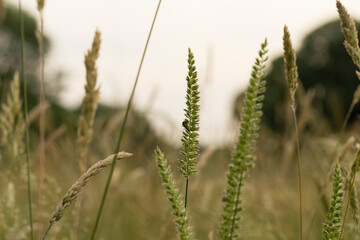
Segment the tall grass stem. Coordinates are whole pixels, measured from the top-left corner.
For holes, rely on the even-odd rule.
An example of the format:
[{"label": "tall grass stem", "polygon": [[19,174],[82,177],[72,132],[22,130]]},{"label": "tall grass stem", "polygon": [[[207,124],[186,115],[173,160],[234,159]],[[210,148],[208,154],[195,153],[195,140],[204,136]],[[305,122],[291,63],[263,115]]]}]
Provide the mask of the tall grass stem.
[{"label": "tall grass stem", "polygon": [[44,55],[43,29],[44,22],[43,19],[43,13],[42,8],[38,7],[40,18],[40,30],[38,33],[39,52],[40,64],[40,70],[39,74],[40,80],[40,90],[39,94],[40,104],[39,129],[39,180],[38,203],[38,221],[40,224],[38,230],[39,236],[42,232],[42,219],[43,197],[44,184],[45,172],[45,157],[46,159],[45,150],[45,130],[46,124],[45,113],[46,109],[45,104],[46,99],[45,98],[44,70],[44,63],[45,65]]},{"label": "tall grass stem", "polygon": [[302,181],[301,162],[300,154],[299,137],[298,128],[297,123],[296,110],[294,105],[292,105],[292,110],[294,121],[295,130],[296,138],[297,155],[298,173],[298,181],[299,187],[298,185],[299,191],[299,202],[300,228],[300,239],[302,240],[303,238],[303,223],[302,225],[303,220],[302,211],[303,213],[302,198]]},{"label": "tall grass stem", "polygon": [[25,65],[25,53],[24,46],[25,48],[24,37],[24,22],[23,17],[21,0],[19,0],[19,10],[20,26],[21,48],[21,74],[23,82],[24,113],[25,129],[25,153],[27,173],[28,203],[29,213],[30,235],[30,239],[32,240],[34,239],[33,234],[33,225],[32,210],[31,191],[30,172],[29,149],[29,133],[28,118],[27,113],[28,113],[27,90],[26,72]]},{"label": "tall grass stem", "polygon": [[[136,88],[142,67],[143,63],[151,36],[156,20],[160,7],[162,0],[159,0],[154,17],[152,23],[147,39],[145,46],[139,66],[136,77],[134,85],[129,99],[124,119],[120,132],[115,152],[119,152],[124,133],[126,124],[127,122],[128,116],[132,103]],[[115,165],[116,160],[114,156],[112,163],[109,175],[106,184],[100,205],[97,215],[95,223],[92,231],[91,240],[95,239],[95,236],[100,219],[101,215],[104,205],[112,177]]]},{"label": "tall grass stem", "polygon": [[352,177],[349,191],[348,198],[344,215],[341,228],[340,237],[339,239],[341,240],[344,232],[345,223],[347,215],[348,210],[350,203],[351,196],[354,188],[355,178],[356,174],[358,170],[360,158],[360,152],[358,149],[356,160],[355,169],[352,175]]},{"label": "tall grass stem", "polygon": [[187,204],[188,190],[189,181],[188,176],[186,180],[186,184],[185,199],[185,204],[184,205],[186,210]]}]

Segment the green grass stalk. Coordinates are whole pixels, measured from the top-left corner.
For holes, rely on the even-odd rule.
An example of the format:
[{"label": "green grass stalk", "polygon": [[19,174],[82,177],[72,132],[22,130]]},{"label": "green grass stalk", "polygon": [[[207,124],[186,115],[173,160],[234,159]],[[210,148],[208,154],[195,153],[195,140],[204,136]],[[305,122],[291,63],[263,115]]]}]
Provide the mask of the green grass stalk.
[{"label": "green grass stalk", "polygon": [[239,214],[242,210],[241,202],[242,187],[244,183],[244,179],[248,177],[250,168],[254,167],[254,162],[256,158],[255,151],[262,112],[262,103],[264,99],[265,85],[265,64],[268,59],[267,54],[267,39],[261,44],[261,48],[255,61],[251,75],[250,83],[247,89],[242,110],[238,142],[233,152],[227,176],[227,185],[225,195],[223,199],[224,203],[222,212],[220,225],[218,234],[218,238],[224,240],[230,240],[237,239],[238,237],[237,231],[239,227],[238,223],[240,219]]},{"label": "green grass stalk", "polygon": [[21,0],[19,0],[19,11],[20,25],[21,47],[21,75],[23,82],[23,92],[24,110],[25,132],[25,156],[26,160],[27,180],[27,189],[29,214],[30,234],[30,239],[34,240],[33,227],[32,208],[31,193],[30,170],[29,151],[29,134],[28,113],[27,90],[26,70],[25,65],[25,52],[24,47],[25,49],[24,38],[24,22],[23,17]]},{"label": "green grass stalk", "polygon": [[171,168],[160,149],[157,147],[155,151],[157,163],[162,181],[167,193],[170,204],[173,211],[173,215],[176,217],[175,221],[179,236],[180,240],[189,240],[193,238],[194,234],[192,228],[189,224],[190,219],[187,215],[187,212],[184,204],[182,201],[182,197],[179,190],[176,186],[171,169]]},{"label": "green grass stalk", "polygon": [[179,171],[186,179],[185,202],[185,207],[186,209],[188,197],[189,177],[192,175],[197,174],[196,166],[198,161],[199,153],[199,138],[198,140],[199,132],[199,112],[200,108],[199,103],[200,98],[199,93],[199,88],[196,68],[195,63],[194,56],[190,48],[188,50],[188,74],[186,78],[187,83],[186,100],[185,119],[182,124],[184,128],[183,133],[181,140],[183,144],[182,157],[179,161]]},{"label": "green grass stalk", "polygon": [[[139,66],[134,84],[129,100],[127,106],[126,112],[123,123],[121,127],[117,143],[115,152],[118,152],[120,150],[121,144],[125,130],[125,128],[132,103],[136,88],[142,67],[143,63],[151,36],[156,20],[160,7],[162,0],[159,0],[155,13],[151,26],[147,39],[145,46]],[[95,239],[95,236],[100,219],[103,209],[110,184],[114,170],[115,164],[116,162],[114,157],[112,161],[110,172],[107,180],[102,198],[93,229],[92,228],[91,240]]]},{"label": "green grass stalk", "polygon": [[333,181],[333,193],[331,197],[331,203],[330,207],[328,211],[327,220],[323,228],[323,239],[326,240],[333,240],[338,239],[338,240],[342,239],[340,235],[341,219],[341,212],[343,205],[343,178],[342,178],[339,164],[336,164],[334,172]]},{"label": "green grass stalk", "polygon": [[354,186],[356,174],[357,173],[359,168],[360,154],[360,150],[358,150],[354,163],[351,170],[351,180],[349,190],[348,198],[345,210],[343,219],[340,233],[340,237],[339,239],[341,240],[344,232],[345,223],[349,207],[351,198],[351,196],[353,193]]}]

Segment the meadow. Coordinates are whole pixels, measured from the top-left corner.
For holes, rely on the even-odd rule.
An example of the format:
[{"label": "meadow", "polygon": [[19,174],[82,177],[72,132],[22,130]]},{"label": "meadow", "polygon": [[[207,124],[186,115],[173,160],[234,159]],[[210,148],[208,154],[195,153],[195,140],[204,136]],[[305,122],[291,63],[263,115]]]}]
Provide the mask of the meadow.
[{"label": "meadow", "polygon": [[[267,100],[265,96],[268,65],[268,43],[266,37],[260,45],[258,55],[254,62],[248,85],[240,107],[240,120],[236,129],[239,133],[236,143],[227,147],[203,146],[199,140],[200,89],[196,66],[196,56],[189,47],[187,60],[188,72],[184,74],[184,83],[187,87],[184,100],[186,106],[182,123],[182,146],[177,148],[155,133],[144,114],[133,109],[132,104],[146,52],[161,4],[160,0],[149,33],[128,104],[119,109],[102,107],[98,103],[101,92],[97,81],[98,69],[97,60],[101,51],[101,29],[95,31],[94,38],[85,55],[84,66],[86,70],[85,93],[80,110],[67,114],[67,123],[60,123],[55,107],[46,99],[44,83],[45,40],[43,30],[43,13],[46,9],[46,1],[38,0],[39,23],[37,35],[39,63],[38,76],[38,103],[34,106],[28,104],[27,60],[25,56],[25,45],[24,22],[20,0],[19,13],[21,45],[21,66],[12,76],[6,90],[2,90],[0,117],[0,239],[220,239],[224,240],[241,239],[359,239],[360,227],[357,174],[360,167],[360,146],[358,140],[358,124],[349,124],[350,117],[360,99],[360,88],[354,89],[352,103],[343,118],[341,127],[334,131],[325,125],[327,120],[312,104],[313,96],[311,91],[305,92],[298,76],[297,57],[292,44],[291,29],[284,25],[283,42],[284,73],[287,89],[287,109],[283,114],[286,120],[286,134],[280,134],[261,122],[263,115],[262,106]],[[355,23],[343,5],[338,0],[336,3],[344,39],[344,47],[354,63],[353,69],[360,81],[360,52],[358,34]]]}]

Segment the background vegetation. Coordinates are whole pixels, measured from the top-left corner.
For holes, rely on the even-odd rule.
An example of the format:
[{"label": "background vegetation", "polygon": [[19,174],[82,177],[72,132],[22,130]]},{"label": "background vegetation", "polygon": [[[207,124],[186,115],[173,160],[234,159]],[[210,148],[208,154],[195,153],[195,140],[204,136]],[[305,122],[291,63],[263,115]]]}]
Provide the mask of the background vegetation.
[{"label": "background vegetation", "polygon": [[[338,191],[333,193],[335,204],[329,199],[332,192],[332,171],[328,171],[332,162],[341,160],[342,169],[336,166],[334,186],[344,185],[351,189],[347,183],[341,183],[340,175],[350,174],[358,149],[355,144],[359,129],[357,116],[359,109],[355,107],[344,133],[338,133],[353,99],[353,94],[358,84],[355,68],[343,45],[344,40],[339,20],[326,24],[308,35],[298,53],[299,85],[296,97],[299,135],[302,162],[303,196],[303,239],[319,239],[323,234],[323,225],[328,217],[328,210],[336,207],[336,197],[342,196]],[[269,64],[264,105],[264,120],[261,124],[256,154],[256,167],[250,170],[251,176],[243,187],[241,196],[243,200],[240,224],[240,239],[295,239],[299,237],[298,206],[297,170],[296,136],[290,105],[290,99],[284,74],[283,61],[281,57]],[[133,157],[119,161],[116,166],[98,232],[98,239],[177,239],[176,229],[156,163],[154,150],[158,146],[165,154],[169,164],[174,170],[178,168],[178,160],[186,155],[179,146],[173,146],[157,135],[143,113],[131,108],[121,150],[133,153]],[[38,202],[40,164],[38,160],[40,152],[39,143],[39,67],[38,41],[35,33],[38,27],[34,18],[24,13],[25,31],[25,42],[29,98],[30,148],[31,174],[35,239],[39,239],[46,229],[53,212],[63,196],[84,171],[79,169],[78,156],[78,125],[82,109],[71,111],[57,104],[52,88],[57,85],[47,85],[46,94],[45,174],[41,207]],[[21,82],[14,84],[15,73],[20,67],[20,45],[18,9],[12,6],[0,10],[3,15],[0,32],[0,134],[0,239],[28,239],[29,232],[24,149],[22,103]],[[228,201],[224,192],[227,185],[226,177],[233,147],[202,146],[200,142],[196,170],[199,174],[191,176],[186,210],[191,216],[190,222],[198,239],[212,239],[216,237],[223,205]],[[82,191],[80,208],[73,204],[59,222],[53,226],[46,239],[88,239],[95,221],[96,213],[109,169],[105,169]],[[93,124],[92,140],[86,146],[87,167],[112,154],[115,148],[120,126],[124,120],[126,107],[115,108],[99,105]],[[359,239],[359,211],[348,214],[348,220],[345,225],[345,239]],[[234,103],[234,118],[240,119],[245,93],[240,93]],[[186,183],[180,173],[173,171],[173,177],[182,193],[186,189]],[[50,40],[45,36],[45,49],[50,49]],[[354,196],[351,209],[357,209]],[[77,217],[81,220],[77,227],[75,223]],[[356,189],[348,195],[356,193]]]}]

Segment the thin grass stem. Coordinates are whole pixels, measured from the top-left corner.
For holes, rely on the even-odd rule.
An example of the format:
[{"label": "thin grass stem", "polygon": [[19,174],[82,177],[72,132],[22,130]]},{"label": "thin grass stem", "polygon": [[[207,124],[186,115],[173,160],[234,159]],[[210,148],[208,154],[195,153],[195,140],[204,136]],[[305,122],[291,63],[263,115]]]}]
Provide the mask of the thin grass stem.
[{"label": "thin grass stem", "polygon": [[24,22],[23,17],[21,0],[19,0],[19,11],[20,25],[21,47],[21,75],[23,82],[23,87],[24,109],[25,132],[25,156],[26,160],[27,178],[27,184],[28,192],[27,190],[28,198],[29,217],[30,229],[30,239],[32,240],[34,239],[33,234],[33,227],[32,210],[31,191],[30,172],[29,149],[29,133],[28,118],[27,113],[28,113],[27,90],[26,71],[25,66],[24,33]]},{"label": "thin grass stem", "polygon": [[39,52],[40,64],[40,90],[39,94],[40,104],[39,129],[39,139],[40,137],[39,146],[39,180],[38,203],[38,221],[40,225],[38,229],[39,236],[42,232],[42,223],[41,225],[42,220],[43,198],[44,183],[45,173],[45,157],[46,159],[45,150],[45,130],[46,124],[45,113],[46,109],[45,104],[46,99],[45,98],[44,70],[44,65],[45,61],[44,58],[43,25],[44,25],[42,9],[39,8],[40,22],[40,30],[38,33]]},{"label": "thin grass stem", "polygon": [[241,173],[240,178],[240,180],[238,184],[237,193],[235,204],[235,208],[232,219],[230,234],[230,238],[228,239],[233,239],[233,235],[235,231],[236,221],[236,216],[238,211],[238,207],[240,199],[241,189],[243,178],[243,173]]},{"label": "thin grass stem", "polygon": [[186,184],[185,199],[185,210],[187,206],[188,189],[189,181],[189,180],[188,176],[186,180]]},{"label": "thin grass stem", "polygon": [[350,203],[351,196],[353,191],[355,179],[356,174],[358,170],[360,158],[360,153],[358,150],[357,156],[355,168],[355,170],[352,176],[351,183],[349,191],[348,198],[345,211],[344,216],[342,223],[340,235],[340,237],[339,239],[341,240],[344,232],[344,228],[347,215],[348,210]]},{"label": "thin grass stem", "polygon": [[303,220],[302,214],[303,210],[302,203],[302,182],[301,163],[300,153],[299,138],[297,122],[296,111],[294,104],[296,103],[293,103],[291,109],[292,107],[292,110],[294,121],[296,137],[297,155],[298,171],[299,197],[299,202],[300,228],[300,239],[302,240],[303,238],[303,228],[302,224]]},{"label": "thin grass stem", "polygon": [[[119,152],[125,129],[126,124],[127,122],[128,116],[132,103],[136,88],[142,67],[143,63],[147,50],[150,39],[156,20],[160,7],[162,0],[159,0],[154,17],[152,23],[147,39],[145,46],[139,66],[134,84],[129,100],[127,106],[126,112],[119,136],[115,152]],[[116,160],[115,156],[112,161],[112,163],[109,175],[106,184],[100,205],[92,232],[91,236],[91,240],[93,240],[94,239],[103,209],[105,202],[107,194],[111,181],[116,161]]]}]

